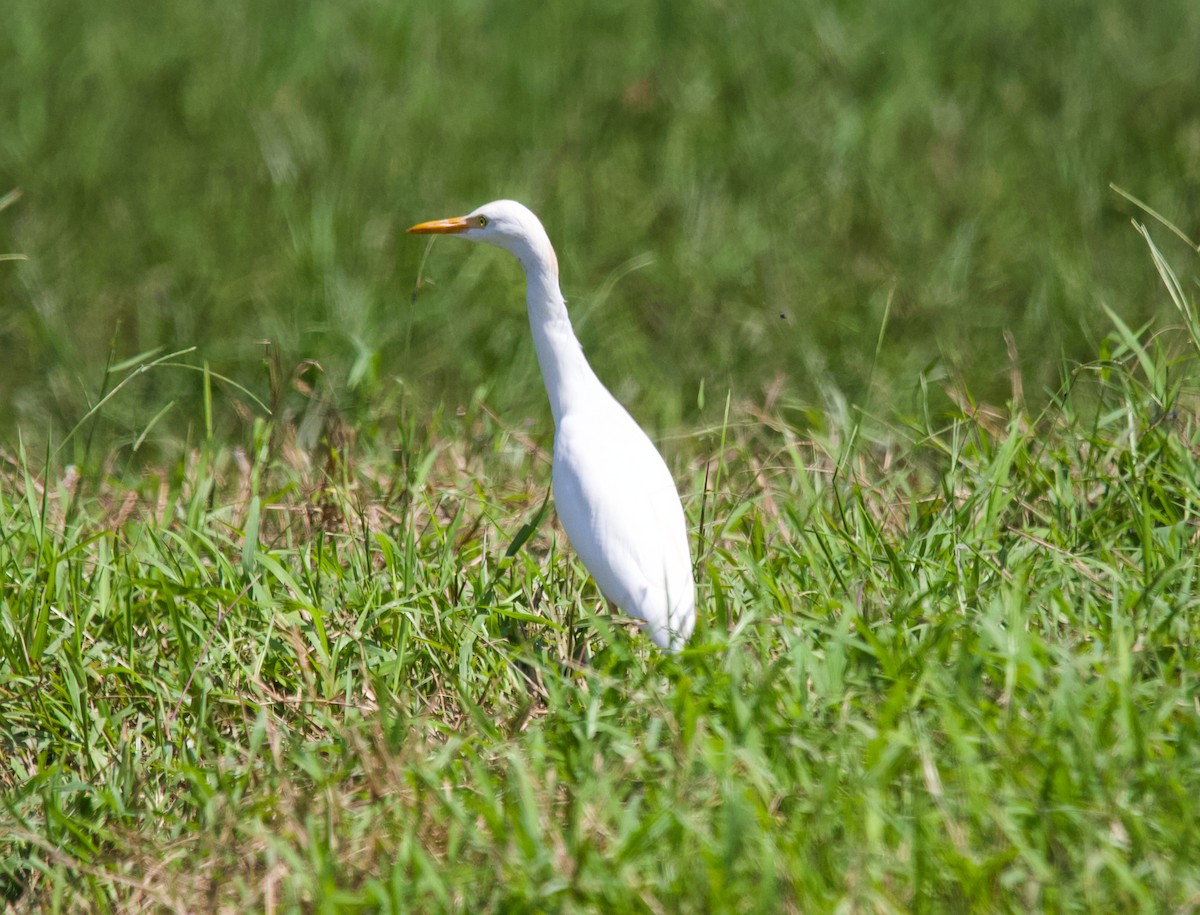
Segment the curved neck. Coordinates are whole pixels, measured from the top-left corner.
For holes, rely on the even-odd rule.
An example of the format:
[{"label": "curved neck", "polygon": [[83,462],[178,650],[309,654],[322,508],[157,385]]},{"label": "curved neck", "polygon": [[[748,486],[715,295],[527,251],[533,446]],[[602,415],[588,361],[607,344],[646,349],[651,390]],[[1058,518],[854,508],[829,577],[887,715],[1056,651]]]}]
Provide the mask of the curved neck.
[{"label": "curved neck", "polygon": [[563,417],[574,406],[598,394],[604,397],[610,396],[591,368],[574,333],[558,282],[557,267],[551,250],[550,261],[540,257],[532,264],[521,258],[527,277],[527,308],[537,356],[556,426],[560,424]]}]

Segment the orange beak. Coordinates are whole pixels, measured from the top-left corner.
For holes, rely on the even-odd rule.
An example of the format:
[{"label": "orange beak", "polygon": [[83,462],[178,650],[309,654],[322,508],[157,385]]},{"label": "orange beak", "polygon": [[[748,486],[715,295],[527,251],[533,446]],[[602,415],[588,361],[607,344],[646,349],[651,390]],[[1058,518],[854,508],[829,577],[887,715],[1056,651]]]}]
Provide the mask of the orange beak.
[{"label": "orange beak", "polygon": [[470,226],[465,216],[424,222],[407,229],[407,234],[456,234],[466,231]]}]

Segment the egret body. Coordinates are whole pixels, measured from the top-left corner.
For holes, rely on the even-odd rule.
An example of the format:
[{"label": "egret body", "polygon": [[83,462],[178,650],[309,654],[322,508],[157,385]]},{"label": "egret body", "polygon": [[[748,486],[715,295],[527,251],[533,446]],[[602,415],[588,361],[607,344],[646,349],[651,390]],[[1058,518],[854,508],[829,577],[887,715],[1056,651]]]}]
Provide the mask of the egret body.
[{"label": "egret body", "polygon": [[650,439],[594,374],[574,333],[560,288],[557,259],[543,225],[529,209],[513,201],[490,202],[465,216],[422,223],[407,230],[414,234],[449,234],[503,248],[519,259],[527,278],[527,309],[538,359],[555,423],[552,482],[557,512],[567,536],[604,596],[627,614],[641,621],[646,634],[660,647],[677,652],[694,630],[694,584],[684,514],[671,474]]}]

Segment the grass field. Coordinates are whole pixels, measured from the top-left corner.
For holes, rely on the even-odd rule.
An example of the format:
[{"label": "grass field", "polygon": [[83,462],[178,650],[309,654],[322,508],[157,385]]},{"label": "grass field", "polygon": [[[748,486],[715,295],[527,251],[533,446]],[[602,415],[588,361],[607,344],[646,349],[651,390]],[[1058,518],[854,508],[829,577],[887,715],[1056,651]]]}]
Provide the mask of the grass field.
[{"label": "grass field", "polygon": [[[1196,216],[1200,195],[1200,7],[1182,0],[971,6],[795,2],[555,5],[352,3],[77,5],[54,0],[6,9],[0,38],[0,648],[0,900],[5,912],[740,912],[1195,911],[1200,909],[1200,460]],[[658,440],[684,495],[697,571],[699,631],[681,656],[667,659],[602,605],[547,507],[551,424],[527,331],[518,269],[494,251],[404,237],[403,228],[502,196],[520,197],[542,214],[558,248],[572,314],[595,367]]]}]

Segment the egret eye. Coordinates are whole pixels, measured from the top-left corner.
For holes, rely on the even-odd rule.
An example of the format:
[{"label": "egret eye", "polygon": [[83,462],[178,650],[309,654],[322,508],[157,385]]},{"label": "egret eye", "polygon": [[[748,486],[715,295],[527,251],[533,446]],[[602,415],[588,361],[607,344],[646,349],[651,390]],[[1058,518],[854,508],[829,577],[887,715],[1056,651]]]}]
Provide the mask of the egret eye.
[{"label": "egret eye", "polygon": [[487,226],[488,222],[487,218],[481,215],[477,217],[477,223],[478,227],[482,228]]}]

